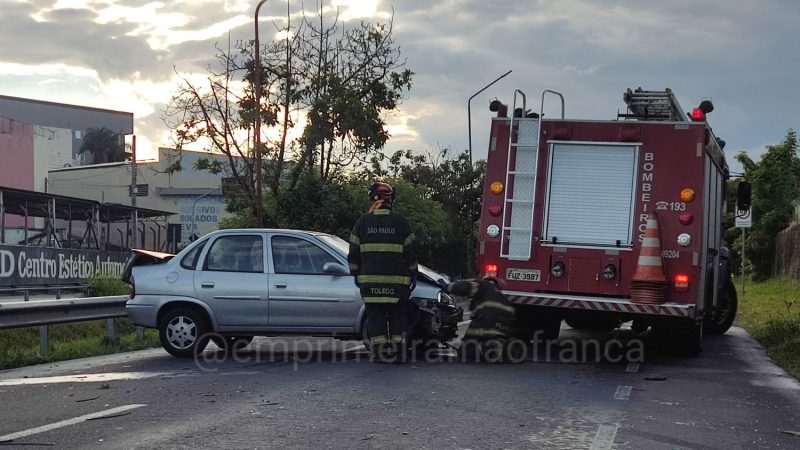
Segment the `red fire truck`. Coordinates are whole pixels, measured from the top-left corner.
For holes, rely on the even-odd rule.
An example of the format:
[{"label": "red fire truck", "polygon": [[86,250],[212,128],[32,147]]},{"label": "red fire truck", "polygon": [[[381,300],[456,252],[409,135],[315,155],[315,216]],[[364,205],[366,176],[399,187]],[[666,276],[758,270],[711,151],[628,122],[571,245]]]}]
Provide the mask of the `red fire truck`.
[{"label": "red fire truck", "polygon": [[[505,293],[514,304],[525,330],[550,339],[557,337],[562,319],[574,328],[609,331],[629,321],[637,332],[651,328],[655,335],[665,335],[686,354],[700,353],[703,333],[724,334],[732,324],[738,304],[728,265],[728,248],[723,239],[726,217],[726,184],[729,174],[723,151],[724,141],[715,137],[705,117],[714,107],[706,99],[687,116],[672,91],[645,91],[640,88],[622,95],[628,108],[614,120],[572,120],[564,118],[564,97],[556,91],[543,90],[539,113],[527,109],[525,93],[516,89],[511,108],[495,99],[489,109],[497,114],[492,120],[477,256],[479,272],[500,278]],[[545,99],[560,98],[561,118],[543,118]]]}]

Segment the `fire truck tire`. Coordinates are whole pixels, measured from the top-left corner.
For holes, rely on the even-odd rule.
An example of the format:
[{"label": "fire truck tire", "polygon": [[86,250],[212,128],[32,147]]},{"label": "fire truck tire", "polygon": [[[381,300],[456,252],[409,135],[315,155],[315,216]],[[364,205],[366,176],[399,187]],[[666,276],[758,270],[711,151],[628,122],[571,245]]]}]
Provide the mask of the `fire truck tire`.
[{"label": "fire truck tire", "polygon": [[715,309],[710,310],[705,320],[705,333],[711,335],[721,335],[728,331],[735,319],[738,307],[738,298],[735,286],[732,280],[729,277],[720,293],[720,299],[719,306]]}]

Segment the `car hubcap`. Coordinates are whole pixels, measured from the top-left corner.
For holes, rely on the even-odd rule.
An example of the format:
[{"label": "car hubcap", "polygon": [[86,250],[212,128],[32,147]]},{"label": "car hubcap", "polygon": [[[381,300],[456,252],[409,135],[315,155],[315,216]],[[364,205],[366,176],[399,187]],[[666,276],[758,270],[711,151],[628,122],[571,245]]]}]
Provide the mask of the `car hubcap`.
[{"label": "car hubcap", "polygon": [[194,344],[197,339],[197,327],[194,321],[187,317],[183,316],[179,316],[172,319],[167,326],[167,340],[175,348],[183,350],[190,348]]}]

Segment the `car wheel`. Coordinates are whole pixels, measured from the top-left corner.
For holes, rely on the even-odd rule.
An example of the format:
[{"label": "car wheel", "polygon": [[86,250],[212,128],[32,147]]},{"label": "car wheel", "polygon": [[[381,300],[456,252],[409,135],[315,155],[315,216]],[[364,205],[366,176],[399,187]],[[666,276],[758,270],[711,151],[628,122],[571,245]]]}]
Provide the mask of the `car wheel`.
[{"label": "car wheel", "polygon": [[164,316],[159,325],[159,336],[162,347],[169,353],[177,357],[191,357],[203,351],[209,342],[207,337],[208,327],[205,318],[194,309],[181,308],[170,311]]}]

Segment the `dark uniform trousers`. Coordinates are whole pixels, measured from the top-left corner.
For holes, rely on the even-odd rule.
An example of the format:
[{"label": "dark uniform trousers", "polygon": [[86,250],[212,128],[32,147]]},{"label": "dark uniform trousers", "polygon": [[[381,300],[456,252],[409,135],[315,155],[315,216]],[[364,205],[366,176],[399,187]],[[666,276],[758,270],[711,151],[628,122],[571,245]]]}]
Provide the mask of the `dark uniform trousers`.
[{"label": "dark uniform trousers", "polygon": [[377,303],[365,303],[365,309],[367,320],[366,325],[371,344],[374,346],[380,346],[389,343],[400,346],[406,343],[409,326],[407,307],[408,299],[401,299],[396,303],[389,303],[385,304]]}]

